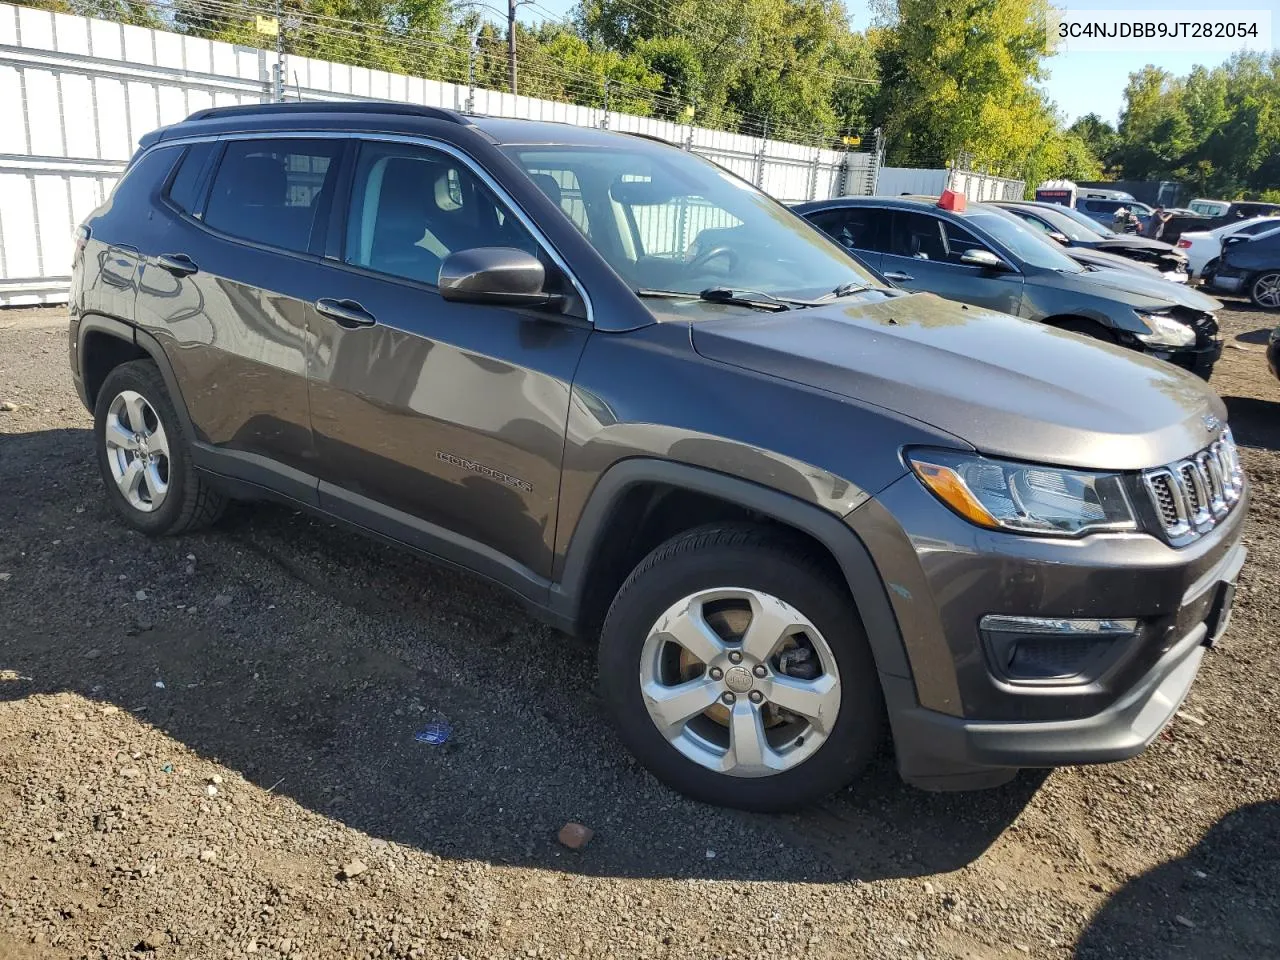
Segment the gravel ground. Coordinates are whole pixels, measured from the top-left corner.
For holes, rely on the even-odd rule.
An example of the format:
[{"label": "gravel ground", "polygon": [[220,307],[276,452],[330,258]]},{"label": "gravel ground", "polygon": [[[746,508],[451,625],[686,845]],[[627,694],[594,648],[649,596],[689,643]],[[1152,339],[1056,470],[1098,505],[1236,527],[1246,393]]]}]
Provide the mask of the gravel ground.
[{"label": "gravel ground", "polygon": [[[18,407],[0,414],[0,958],[91,957],[553,957],[1250,958],[1280,956],[1280,673],[1272,626],[1280,616],[1275,576],[1280,515],[1280,388],[1267,372],[1261,345],[1274,318],[1234,304],[1223,313],[1230,342],[1213,383],[1227,399],[1254,489],[1247,564],[1226,644],[1209,656],[1182,714],[1143,757],[1123,764],[1024,776],[996,792],[930,795],[900,784],[886,755],[855,788],[800,816],[758,816],[703,807],[667,792],[627,758],[606,725],[594,688],[592,649],[538,625],[496,589],[276,506],[246,506],[203,534],[152,542],[112,520],[91,455],[89,421],[69,385],[63,316],[52,310],[0,312],[0,399]],[[595,829],[588,847],[570,851],[555,836],[568,820]],[[453,725],[444,746],[415,742],[415,732],[434,720]]]}]

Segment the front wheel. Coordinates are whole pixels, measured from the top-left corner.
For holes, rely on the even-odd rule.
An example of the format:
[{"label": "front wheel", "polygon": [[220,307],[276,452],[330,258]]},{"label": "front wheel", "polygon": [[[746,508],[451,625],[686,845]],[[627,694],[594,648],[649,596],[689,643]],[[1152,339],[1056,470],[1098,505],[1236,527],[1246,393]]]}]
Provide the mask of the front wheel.
[{"label": "front wheel", "polygon": [[1250,299],[1256,306],[1266,309],[1280,309],[1280,271],[1273,270],[1262,273],[1256,276],[1250,285],[1249,290]]},{"label": "front wheel", "polygon": [[768,527],[717,525],[683,533],[654,550],[634,571],[615,597],[602,633],[599,657],[601,685],[624,743],[649,770],[672,788],[704,802],[759,811],[777,811],[805,806],[845,786],[861,772],[882,740],[884,708],[876,668],[856,611],[846,591],[815,557]]}]

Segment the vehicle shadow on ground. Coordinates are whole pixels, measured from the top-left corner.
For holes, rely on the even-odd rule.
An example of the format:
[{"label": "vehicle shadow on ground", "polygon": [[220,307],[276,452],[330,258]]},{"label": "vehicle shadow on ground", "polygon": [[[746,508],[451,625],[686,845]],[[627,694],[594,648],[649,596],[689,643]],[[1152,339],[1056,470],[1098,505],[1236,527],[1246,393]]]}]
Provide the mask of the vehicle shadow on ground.
[{"label": "vehicle shadow on ground", "polygon": [[1280,402],[1248,397],[1222,396],[1228,410],[1228,419],[1233,435],[1238,443],[1245,446],[1274,450],[1280,449]]},{"label": "vehicle shadow on ground", "polygon": [[[1114,957],[1116,944],[1144,944],[1146,951],[1126,957],[1199,958],[1218,960],[1253,960],[1280,954],[1280,919],[1275,892],[1280,886],[1280,802],[1272,801],[1241,807],[1222,818],[1186,856],[1165,863],[1125,885],[1101,909],[1078,942],[1075,957],[1080,960]],[[1250,877],[1248,884],[1236,879]]]},{"label": "vehicle shadow on ground", "polygon": [[[803,813],[777,816],[752,815],[695,804],[663,788],[624,753],[596,695],[594,649],[539,624],[497,588],[279,506],[252,504],[207,532],[153,541],[126,529],[109,511],[92,458],[87,430],[61,430],[0,438],[0,518],[11,533],[0,544],[0,569],[12,575],[0,588],[0,621],[6,625],[0,665],[32,680],[0,686],[2,698],[68,691],[115,705],[258,784],[370,835],[447,856],[600,875],[829,882],[923,875],[954,870],[978,858],[1019,815],[1044,778],[1030,773],[997,790],[974,794],[927,794],[901,784],[886,753],[853,789]],[[586,851],[569,852],[554,840],[559,827],[573,819],[597,831]],[[440,747],[415,741],[415,733],[432,720],[449,722],[452,737]]]},{"label": "vehicle shadow on ground", "polygon": [[1265,345],[1269,342],[1271,332],[1271,328],[1267,327],[1245,332],[1234,336],[1236,341],[1252,344]]}]

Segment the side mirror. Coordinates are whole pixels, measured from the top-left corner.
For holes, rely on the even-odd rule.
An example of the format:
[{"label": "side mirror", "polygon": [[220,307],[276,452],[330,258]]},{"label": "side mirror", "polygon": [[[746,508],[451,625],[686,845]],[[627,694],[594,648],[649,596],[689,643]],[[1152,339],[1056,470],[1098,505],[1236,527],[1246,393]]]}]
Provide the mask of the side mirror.
[{"label": "side mirror", "polygon": [[960,264],[1001,272],[1007,270],[1006,264],[998,257],[989,251],[982,249],[974,248],[965,251],[960,258]]},{"label": "side mirror", "polygon": [[546,306],[561,302],[561,296],[545,292],[546,275],[544,265],[535,257],[520,249],[505,247],[480,247],[454,252],[445,257],[440,268],[438,285],[442,297],[449,301],[532,307]]},{"label": "side mirror", "polygon": [[1048,234],[1049,237],[1064,246],[1070,246],[1070,239],[1066,234],[1059,231],[1050,231]]}]

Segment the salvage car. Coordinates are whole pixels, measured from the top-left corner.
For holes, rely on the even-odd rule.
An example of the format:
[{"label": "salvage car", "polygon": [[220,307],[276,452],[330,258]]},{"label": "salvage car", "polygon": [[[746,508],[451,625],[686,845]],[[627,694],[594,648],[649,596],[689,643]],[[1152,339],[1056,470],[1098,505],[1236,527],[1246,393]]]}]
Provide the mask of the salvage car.
[{"label": "salvage car", "polygon": [[1275,229],[1252,236],[1227,237],[1223,242],[1223,251],[1215,268],[1206,271],[1205,280],[1207,285],[1222,292],[1245,295],[1258,307],[1266,309],[1280,309],[1280,223]]},{"label": "salvage car", "polygon": [[1207,379],[1222,350],[1216,315],[1222,303],[1182,285],[1128,271],[1087,268],[1075,262],[1054,242],[1007,211],[985,204],[946,209],[936,198],[846,197],[798,204],[795,208],[887,279],[907,289],[932,292],[951,299],[1036,320],[1168,360]]},{"label": "salvage car", "polygon": [[1280,228],[1280,219],[1272,216],[1262,216],[1227,224],[1211,230],[1185,232],[1180,237],[1176,246],[1186,255],[1189,269],[1194,278],[1202,279],[1205,273],[1216,270],[1224,241],[1231,236],[1254,236]]},{"label": "salvage car", "polygon": [[1186,282],[1188,278],[1187,257],[1172,244],[1133,234],[1118,234],[1108,229],[1106,236],[1095,222],[1088,226],[1067,215],[1060,204],[1008,201],[988,201],[993,205],[1012,213],[1027,222],[1067,248],[1070,256],[1078,249],[1099,251],[1123,257],[1156,269],[1174,282]]},{"label": "salvage car", "polygon": [[[150,536],[179,535],[213,523],[230,498],[269,498],[472,572],[506,588],[546,622],[595,642],[603,706],[624,745],[663,782],[699,800],[756,810],[793,809],[853,782],[890,737],[904,779],[937,790],[1005,783],[1019,768],[1121,760],[1141,752],[1176,714],[1210,645],[1222,642],[1245,550],[1241,536],[1250,496],[1220,398],[1171,364],[1000,313],[883,285],[834,242],[745,181],[690,152],[648,138],[566,124],[479,117],[410,104],[366,101],[213,107],[148,135],[109,198],[78,227],[70,295],[69,360],[75,387],[95,421],[84,442],[97,459],[106,499],[123,524]],[[538,637],[547,683],[579,667],[584,647]],[[124,569],[140,545],[115,537],[111,558]],[[1141,327],[1148,336],[1184,329],[1170,318]],[[595,723],[597,707],[585,703],[574,723]]]}]

